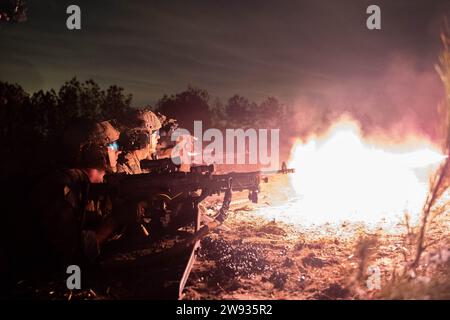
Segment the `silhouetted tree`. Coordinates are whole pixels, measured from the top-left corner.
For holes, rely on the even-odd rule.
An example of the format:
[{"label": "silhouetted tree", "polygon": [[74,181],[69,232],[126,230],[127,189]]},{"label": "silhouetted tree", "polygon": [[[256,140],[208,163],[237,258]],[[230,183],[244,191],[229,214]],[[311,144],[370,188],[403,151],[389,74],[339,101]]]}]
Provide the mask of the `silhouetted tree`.
[{"label": "silhouetted tree", "polygon": [[[76,118],[80,118],[95,119],[99,117],[100,113],[100,105],[104,99],[104,94],[96,83],[91,80],[86,81],[85,83],[80,83],[75,77],[62,86],[58,92],[59,110],[64,116],[61,120],[62,122],[69,121]],[[64,122],[62,126],[66,126]]]},{"label": "silhouetted tree", "polygon": [[130,94],[124,94],[124,88],[113,85],[107,89],[106,94],[101,105],[101,114],[104,119],[117,119],[123,116],[131,107],[132,95]]},{"label": "silhouetted tree", "polygon": [[56,91],[52,90],[45,92],[41,90],[32,95],[30,103],[30,109],[24,114],[27,118],[27,122],[36,134],[40,136],[45,139],[50,135],[54,133],[58,127],[58,97],[55,92]]},{"label": "silhouetted tree", "polygon": [[254,125],[255,121],[259,114],[257,112],[257,105],[253,102],[249,102],[249,100],[239,95],[235,95],[229,99],[225,108],[226,116],[228,120],[228,124],[233,127],[248,127]]},{"label": "silhouetted tree", "polygon": [[165,95],[158,102],[156,106],[156,111],[160,112],[168,117],[177,119],[180,127],[185,128],[193,132],[193,125],[195,120],[201,120],[203,124],[203,128],[207,128],[211,126],[211,111],[209,105],[209,94],[204,90],[198,88],[190,87],[187,90],[177,94],[169,96]]},{"label": "silhouetted tree", "polygon": [[216,128],[226,128],[227,126],[227,118],[226,114],[225,107],[219,98],[215,98],[211,106],[211,116],[212,126]]},{"label": "silhouetted tree", "polygon": [[21,136],[21,132],[27,126],[24,126],[25,110],[29,104],[29,96],[18,84],[11,84],[4,82],[0,82],[0,125],[1,139],[3,143],[2,148],[2,153],[6,154],[12,150],[13,145],[15,145]]}]

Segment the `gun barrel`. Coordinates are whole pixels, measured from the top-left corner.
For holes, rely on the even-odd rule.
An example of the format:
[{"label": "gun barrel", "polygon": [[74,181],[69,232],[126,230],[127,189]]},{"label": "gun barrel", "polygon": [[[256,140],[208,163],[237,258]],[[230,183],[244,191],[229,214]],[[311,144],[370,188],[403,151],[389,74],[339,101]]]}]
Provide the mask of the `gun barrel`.
[{"label": "gun barrel", "polygon": [[295,171],[295,169],[291,168],[288,168],[284,169],[276,170],[260,171],[262,175],[279,174],[285,174],[294,173]]}]

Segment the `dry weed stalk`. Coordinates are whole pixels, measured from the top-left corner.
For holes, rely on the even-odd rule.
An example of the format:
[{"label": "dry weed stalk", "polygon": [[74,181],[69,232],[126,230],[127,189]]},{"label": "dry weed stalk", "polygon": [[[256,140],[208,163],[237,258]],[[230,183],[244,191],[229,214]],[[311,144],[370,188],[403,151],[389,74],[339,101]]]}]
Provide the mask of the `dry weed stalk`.
[{"label": "dry weed stalk", "polygon": [[[450,185],[450,158],[447,157],[430,180],[430,189],[424,206],[422,211],[422,215],[418,238],[416,254],[411,266],[414,270],[418,266],[421,256],[425,249],[430,245],[426,243],[426,231],[431,218],[436,216],[436,211],[433,215],[433,211],[437,202],[448,189]],[[439,64],[435,67],[444,85],[445,91],[445,99],[444,103],[440,105],[439,111],[443,119],[443,145],[442,149],[444,154],[448,156],[450,154],[450,38],[447,36],[448,32],[440,34],[444,48],[439,60]],[[445,210],[438,210],[441,214],[449,212]],[[448,206],[443,207],[448,209]]]},{"label": "dry weed stalk", "polygon": [[356,281],[361,281],[365,277],[368,264],[369,264],[378,243],[378,239],[375,235],[360,238],[356,244],[355,249],[355,257],[357,257],[359,261],[358,270],[356,277]]}]

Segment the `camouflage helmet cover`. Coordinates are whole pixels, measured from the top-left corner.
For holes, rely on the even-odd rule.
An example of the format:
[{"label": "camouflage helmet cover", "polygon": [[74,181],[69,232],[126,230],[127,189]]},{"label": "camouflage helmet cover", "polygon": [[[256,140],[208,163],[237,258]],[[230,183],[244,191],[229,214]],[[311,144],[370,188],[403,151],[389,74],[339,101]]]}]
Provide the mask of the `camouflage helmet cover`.
[{"label": "camouflage helmet cover", "polygon": [[136,109],[131,112],[125,121],[125,125],[131,128],[139,128],[148,130],[150,132],[155,131],[160,129],[162,125],[159,119],[156,114],[151,111],[143,109]]},{"label": "camouflage helmet cover", "polygon": [[105,146],[119,139],[119,132],[113,127],[109,121],[105,121],[96,123],[92,131],[88,135],[88,142],[94,143],[98,145]]},{"label": "camouflage helmet cover", "polygon": [[80,120],[74,122],[66,131],[63,137],[63,143],[65,151],[64,157],[67,163],[78,166],[93,167],[103,168],[107,165],[105,160],[107,156],[106,151],[102,148],[119,139],[119,131],[116,130],[109,121],[98,122],[98,123],[88,120]]},{"label": "camouflage helmet cover", "polygon": [[106,146],[112,142],[118,140],[120,132],[113,127],[109,121],[98,122],[98,123],[92,121],[84,120],[76,121],[65,131],[63,139],[63,143],[68,147],[74,147],[78,148],[84,145],[89,144],[93,144],[101,146]]}]

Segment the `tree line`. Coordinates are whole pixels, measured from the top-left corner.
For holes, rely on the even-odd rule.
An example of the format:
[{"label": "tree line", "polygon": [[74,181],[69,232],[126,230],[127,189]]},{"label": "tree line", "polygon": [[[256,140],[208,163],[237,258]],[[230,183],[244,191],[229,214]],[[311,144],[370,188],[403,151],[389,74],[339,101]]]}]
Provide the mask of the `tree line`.
[{"label": "tree line", "polygon": [[[31,94],[26,92],[19,84],[0,82],[0,111],[1,139],[3,143],[2,176],[29,169],[34,171],[36,167],[50,166],[54,164],[58,157],[60,139],[69,124],[78,119],[82,118],[98,121],[121,118],[132,106],[132,94],[127,93],[124,88],[113,84],[104,90],[93,80],[80,81],[74,78],[64,83],[58,90],[53,89],[46,91],[40,90]],[[222,129],[227,128],[285,128],[289,122],[291,110],[274,97],[269,97],[258,104],[240,95],[234,95],[224,102],[212,98],[206,90],[194,87],[189,87],[182,92],[164,96],[152,106],[145,106],[170,118],[177,119],[179,126],[192,131],[193,120],[202,120],[204,129],[211,127]]]}]

